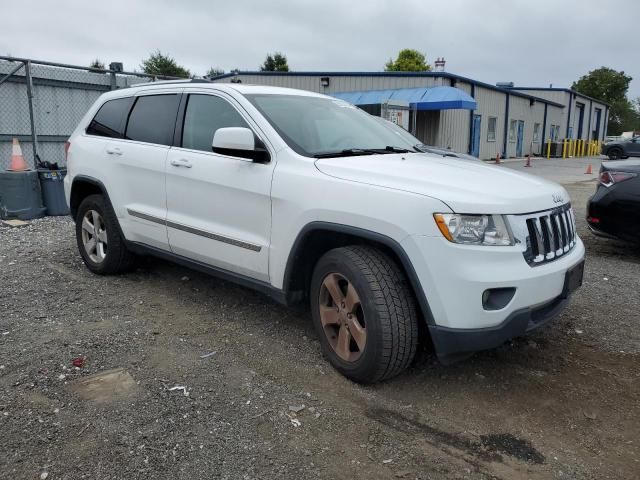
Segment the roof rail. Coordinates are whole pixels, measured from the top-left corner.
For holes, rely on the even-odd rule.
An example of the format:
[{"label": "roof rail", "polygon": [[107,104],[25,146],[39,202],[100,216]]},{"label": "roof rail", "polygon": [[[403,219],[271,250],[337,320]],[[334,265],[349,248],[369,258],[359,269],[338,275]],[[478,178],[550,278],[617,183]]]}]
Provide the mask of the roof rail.
[{"label": "roof rail", "polygon": [[178,84],[195,83],[214,83],[209,80],[202,78],[196,78],[192,79],[168,80],[163,80],[150,82],[138,83],[129,86],[132,87],[155,85]]}]

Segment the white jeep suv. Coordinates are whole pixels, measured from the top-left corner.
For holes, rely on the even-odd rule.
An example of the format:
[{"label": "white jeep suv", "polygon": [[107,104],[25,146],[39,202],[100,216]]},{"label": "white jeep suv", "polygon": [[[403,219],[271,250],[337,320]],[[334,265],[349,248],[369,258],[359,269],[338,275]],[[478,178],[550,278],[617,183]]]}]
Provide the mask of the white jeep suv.
[{"label": "white jeep suv", "polygon": [[89,270],[101,275],[125,271],[136,254],[152,254],[256,288],[283,303],[308,302],[324,353],[335,368],[357,382],[374,382],[395,376],[411,363],[420,340],[430,341],[439,359],[447,364],[479,350],[495,347],[542,324],[559,313],[582,281],[584,248],[576,233],[574,216],[566,190],[557,184],[496,166],[417,152],[397,134],[364,112],[343,101],[315,93],[270,87],[190,81],[147,84],[105,93],[95,102],[67,143],[66,197],[75,220],[78,249]]}]

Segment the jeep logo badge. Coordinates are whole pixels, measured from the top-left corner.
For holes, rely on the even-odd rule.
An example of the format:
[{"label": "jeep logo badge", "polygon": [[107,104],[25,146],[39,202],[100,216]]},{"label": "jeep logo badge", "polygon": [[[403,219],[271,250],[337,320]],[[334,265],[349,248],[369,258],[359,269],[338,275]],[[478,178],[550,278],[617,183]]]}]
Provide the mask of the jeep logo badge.
[{"label": "jeep logo badge", "polygon": [[555,204],[556,203],[562,203],[564,200],[562,196],[560,195],[554,194],[553,193],[552,198]]}]

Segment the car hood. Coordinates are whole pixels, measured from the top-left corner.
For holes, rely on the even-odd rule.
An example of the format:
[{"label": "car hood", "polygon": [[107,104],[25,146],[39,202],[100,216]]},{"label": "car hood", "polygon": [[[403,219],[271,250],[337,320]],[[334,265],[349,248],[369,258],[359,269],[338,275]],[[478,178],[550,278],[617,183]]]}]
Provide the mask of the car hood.
[{"label": "car hood", "polygon": [[566,191],[558,184],[540,178],[503,167],[470,160],[445,158],[429,154],[410,153],[327,158],[315,160],[316,167],[325,174],[345,180],[410,192],[435,198],[447,204],[454,212],[461,213],[511,214],[526,213],[549,209],[568,202],[569,197]]}]

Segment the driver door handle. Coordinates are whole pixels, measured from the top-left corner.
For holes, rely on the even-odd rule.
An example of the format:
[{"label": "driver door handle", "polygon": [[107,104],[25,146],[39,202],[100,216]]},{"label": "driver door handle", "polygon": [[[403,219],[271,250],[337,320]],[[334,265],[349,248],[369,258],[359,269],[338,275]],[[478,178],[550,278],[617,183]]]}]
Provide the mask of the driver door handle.
[{"label": "driver door handle", "polygon": [[170,164],[173,166],[177,167],[190,168],[192,167],[192,165],[188,160],[184,159],[173,159],[175,160],[171,160]]},{"label": "driver door handle", "polygon": [[118,147],[107,147],[106,149],[106,153],[112,155],[122,155],[122,150]]}]

